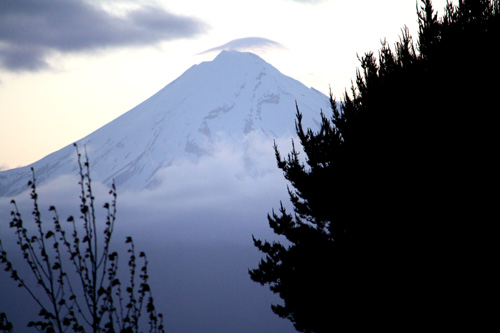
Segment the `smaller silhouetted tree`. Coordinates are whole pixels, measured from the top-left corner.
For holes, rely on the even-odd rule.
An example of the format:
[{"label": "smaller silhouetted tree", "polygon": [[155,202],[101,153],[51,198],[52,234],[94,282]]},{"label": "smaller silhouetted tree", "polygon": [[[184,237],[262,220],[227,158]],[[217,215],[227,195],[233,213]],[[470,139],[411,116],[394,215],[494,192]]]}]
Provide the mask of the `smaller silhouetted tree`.
[{"label": "smaller silhouetted tree", "polygon": [[[98,233],[99,225],[96,217],[97,211],[91,184],[90,169],[87,153],[83,164],[75,143],[78,157],[80,194],[80,214],[77,218],[70,216],[62,223],[54,205],[49,208],[52,213],[52,224],[43,221],[39,205],[36,184],[35,170],[32,169],[33,179],[27,184],[31,189],[34,225],[28,225],[23,218],[14,200],[10,227],[14,230],[22,257],[32,273],[35,283],[31,284],[29,279],[20,275],[0,241],[0,261],[15,282],[27,292],[40,309],[39,319],[29,321],[28,326],[43,332],[137,332],[147,330],[151,332],[163,332],[162,314],[157,313],[149,284],[148,261],[145,252],[136,253],[132,237],[127,237],[125,242],[129,245],[128,251],[128,264],[129,276],[128,281],[122,282],[119,275],[119,253],[111,249],[111,240],[116,220],[116,191],[114,183],[109,193],[112,198],[111,203],[105,203],[106,218],[104,224],[102,240]],[[8,332],[12,331],[12,325],[3,312],[0,316],[0,329]],[[142,266],[138,267],[138,258],[142,259]],[[34,233],[28,231],[34,227]]]}]

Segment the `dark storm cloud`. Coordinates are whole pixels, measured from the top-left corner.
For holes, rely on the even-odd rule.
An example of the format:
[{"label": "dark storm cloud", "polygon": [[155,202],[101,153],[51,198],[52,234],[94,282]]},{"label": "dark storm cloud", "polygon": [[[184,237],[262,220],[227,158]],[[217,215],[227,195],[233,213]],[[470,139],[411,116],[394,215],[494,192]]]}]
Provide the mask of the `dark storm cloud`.
[{"label": "dark storm cloud", "polygon": [[1,0],[0,5],[0,65],[10,70],[26,70],[31,71],[48,68],[47,58],[53,51],[64,52],[86,52],[111,47],[136,46],[150,45],[163,41],[196,36],[206,30],[206,24],[195,18],[173,14],[158,6],[149,5],[130,11],[124,16],[114,15],[97,6],[83,0],[73,1],[59,0],[47,1],[25,0]]}]

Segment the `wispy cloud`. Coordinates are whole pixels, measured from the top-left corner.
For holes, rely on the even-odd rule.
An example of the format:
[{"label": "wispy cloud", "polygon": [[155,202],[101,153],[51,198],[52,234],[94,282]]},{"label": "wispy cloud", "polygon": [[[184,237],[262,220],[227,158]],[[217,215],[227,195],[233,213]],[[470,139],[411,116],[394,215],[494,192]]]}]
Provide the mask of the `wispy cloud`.
[{"label": "wispy cloud", "polygon": [[201,20],[187,16],[174,14],[157,5],[149,4],[129,11],[122,15],[114,15],[95,4],[84,0],[67,1],[63,0],[42,1],[32,0],[1,0],[0,5],[0,66],[12,71],[33,71],[49,68],[47,58],[54,52],[86,52],[113,47],[136,46],[150,45],[163,41],[194,37],[206,31],[207,25]]},{"label": "wispy cloud", "polygon": [[315,4],[325,2],[329,0],[288,0],[291,1],[297,2],[301,3],[310,4]]},{"label": "wispy cloud", "polygon": [[[252,234],[259,225],[267,230],[266,214],[282,200],[286,202],[288,197],[285,180],[281,171],[277,168],[273,146],[273,140],[250,133],[245,139],[244,148],[227,140],[216,142],[215,153],[210,156],[205,156],[196,162],[179,159],[156,174],[156,187],[139,191],[118,189],[118,203],[121,223],[126,225],[125,229],[130,231],[143,228],[148,224],[162,228],[177,226],[190,231],[189,236],[198,240],[229,239],[237,239],[250,244]],[[51,205],[56,205],[63,215],[72,211],[78,211],[78,180],[76,175],[64,175],[38,187],[40,206],[47,208]],[[102,207],[105,200],[109,200],[108,187],[94,179],[92,183],[95,197],[102,201],[95,207]],[[30,211],[29,193],[25,192],[14,197],[26,211]],[[275,140],[280,150],[285,153],[291,150],[291,138],[280,138]],[[11,197],[0,197],[0,212],[7,212]],[[162,234],[162,238],[168,237],[173,241],[186,238],[170,232]],[[238,222],[256,219],[252,224]],[[141,225],[133,225],[138,220],[142,220]],[[200,232],[209,226],[212,230]]]},{"label": "wispy cloud", "polygon": [[207,50],[198,54],[204,54],[212,52],[220,51],[225,50],[248,51],[262,50],[271,49],[286,49],[283,45],[278,42],[268,39],[260,37],[248,37],[244,38],[236,39],[224,44]]}]

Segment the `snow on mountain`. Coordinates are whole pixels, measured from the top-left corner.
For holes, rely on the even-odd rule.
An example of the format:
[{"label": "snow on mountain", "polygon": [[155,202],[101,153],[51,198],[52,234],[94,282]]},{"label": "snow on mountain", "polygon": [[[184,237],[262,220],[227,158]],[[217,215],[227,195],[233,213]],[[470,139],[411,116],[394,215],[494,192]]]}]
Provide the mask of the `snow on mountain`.
[{"label": "snow on mountain", "polygon": [[[108,184],[114,179],[119,190],[133,189],[137,190],[159,186],[157,175],[160,169],[167,167],[179,160],[187,160],[196,163],[201,157],[214,155],[221,143],[230,144],[244,155],[251,149],[252,138],[258,137],[267,139],[288,138],[294,136],[295,101],[304,115],[304,125],[316,127],[320,111],[329,109],[329,100],[325,95],[283,74],[255,54],[232,51],[222,51],[214,60],[193,66],[178,78],[141,104],[77,142],[80,147],[87,146],[93,179]],[[28,166],[0,172],[0,196],[11,196],[26,190],[26,183],[31,177],[30,167],[35,168],[39,185],[66,174],[76,174],[77,169],[75,149],[71,144]],[[251,158],[247,162],[249,175],[253,173]]]}]

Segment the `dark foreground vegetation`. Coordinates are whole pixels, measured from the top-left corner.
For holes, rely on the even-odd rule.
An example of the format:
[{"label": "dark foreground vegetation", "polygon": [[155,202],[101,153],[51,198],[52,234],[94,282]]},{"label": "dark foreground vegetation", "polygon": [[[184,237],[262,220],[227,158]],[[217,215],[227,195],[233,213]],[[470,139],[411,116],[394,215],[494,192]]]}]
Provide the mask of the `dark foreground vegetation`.
[{"label": "dark foreground vegetation", "polygon": [[360,58],[361,67],[350,92],[346,92],[340,106],[331,98],[331,116],[323,116],[321,128],[317,133],[303,127],[298,109],[296,127],[305,156],[301,157],[295,149],[284,158],[275,146],[278,165],[290,183],[289,194],[295,212],[289,213],[282,207],[268,216],[270,228],[287,239],[283,242],[270,242],[254,239],[255,246],[266,255],[257,268],[249,271],[251,278],[279,295],[283,303],[271,306],[276,314],[291,321],[301,332],[330,332],[365,328],[404,331],[414,328],[450,329],[457,327],[481,330],[492,311],[480,298],[491,299],[491,282],[494,247],[494,220],[499,218],[495,206],[493,181],[497,172],[498,134],[497,122],[500,69],[498,51],[500,36],[500,1],[464,0],[455,5],[449,3],[439,19],[430,0],[424,0],[418,6],[419,33],[415,42],[405,28],[393,49],[384,42],[378,54],[368,53]]},{"label": "dark foreground vegetation", "polygon": [[[52,223],[43,222],[38,202],[35,173],[33,169],[33,178],[29,183],[33,205],[34,226],[24,221],[14,200],[10,227],[14,230],[20,251],[33,276],[21,276],[2,245],[0,239],[0,262],[20,288],[23,288],[40,309],[39,318],[27,321],[27,326],[42,332],[140,332],[164,332],[162,313],[157,313],[148,280],[148,262],[145,252],[136,253],[132,237],[127,237],[125,242],[129,245],[128,252],[128,280],[124,282],[119,271],[120,254],[112,249],[110,245],[116,219],[116,191],[114,184],[109,192],[113,201],[104,205],[106,216],[101,240],[99,236],[101,226],[96,222],[98,213],[92,191],[89,162],[86,153],[84,163],[75,144],[78,156],[80,195],[80,215],[76,217],[70,216],[62,223],[54,205],[48,210],[52,212]],[[12,332],[13,328],[8,319],[8,314],[0,313],[0,331]],[[144,263],[138,268],[138,257]]]}]

